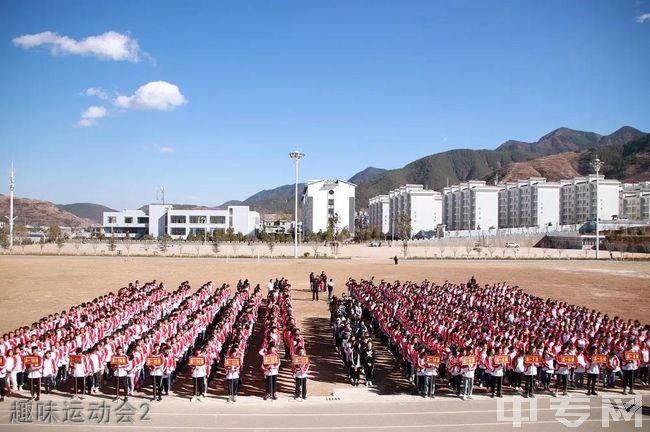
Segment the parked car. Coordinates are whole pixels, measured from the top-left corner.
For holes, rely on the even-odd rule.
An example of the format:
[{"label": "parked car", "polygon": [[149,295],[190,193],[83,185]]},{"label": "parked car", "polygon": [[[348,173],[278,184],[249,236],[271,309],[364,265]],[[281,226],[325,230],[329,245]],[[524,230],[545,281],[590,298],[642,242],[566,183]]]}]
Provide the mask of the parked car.
[{"label": "parked car", "polygon": [[507,242],[505,245],[506,248],[518,248],[520,247],[518,243],[512,242]]},{"label": "parked car", "polygon": [[377,241],[374,241],[370,243],[370,247],[381,247],[381,243]]}]

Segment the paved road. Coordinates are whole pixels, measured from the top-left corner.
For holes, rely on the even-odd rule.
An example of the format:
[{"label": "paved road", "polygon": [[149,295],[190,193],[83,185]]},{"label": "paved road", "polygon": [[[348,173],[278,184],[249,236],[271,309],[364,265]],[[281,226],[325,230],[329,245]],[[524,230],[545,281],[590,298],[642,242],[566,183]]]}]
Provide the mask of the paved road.
[{"label": "paved road", "polygon": [[[144,398],[132,397],[128,402],[133,409],[132,422],[117,423],[120,418],[124,420],[128,418],[125,405],[118,412],[121,402],[114,403],[105,398],[89,397],[79,406],[77,418],[86,422],[76,424],[63,422],[66,411],[71,415],[70,400],[57,396],[51,397],[58,419],[50,424],[11,424],[12,400],[0,404],[0,431],[67,431],[73,428],[96,431],[121,429],[129,431],[154,430],[277,431],[368,431],[377,430],[400,431],[426,431],[455,430],[487,432],[513,428],[513,405],[520,404],[520,431],[543,431],[567,429],[584,431],[603,430],[603,409],[610,422],[608,430],[621,431],[648,430],[650,423],[650,411],[626,421],[621,417],[614,421],[609,405],[603,405],[602,397],[583,400],[577,395],[565,398],[537,397],[533,403],[518,396],[505,398],[501,401],[480,396],[470,401],[462,401],[455,398],[441,397],[430,401],[414,396],[380,396],[361,389],[343,389],[335,394],[334,398],[314,397],[304,401],[295,401],[287,396],[275,401],[262,402],[259,397],[243,397],[235,404],[227,403],[222,397],[210,397],[202,402],[191,403],[186,399],[172,397],[157,403],[150,403]],[[98,408],[102,402],[111,409],[109,424],[101,424]],[[575,422],[584,415],[584,421],[576,428],[568,428],[561,421]],[[647,408],[650,401],[650,394],[643,395],[643,402]],[[562,402],[567,411],[558,413],[558,406]],[[500,402],[502,406],[502,418],[498,416]],[[612,398],[621,398],[621,394],[611,394]],[[91,418],[93,402],[96,416]],[[35,406],[31,415],[37,420]],[[640,422],[640,427],[635,427],[635,419]]]}]

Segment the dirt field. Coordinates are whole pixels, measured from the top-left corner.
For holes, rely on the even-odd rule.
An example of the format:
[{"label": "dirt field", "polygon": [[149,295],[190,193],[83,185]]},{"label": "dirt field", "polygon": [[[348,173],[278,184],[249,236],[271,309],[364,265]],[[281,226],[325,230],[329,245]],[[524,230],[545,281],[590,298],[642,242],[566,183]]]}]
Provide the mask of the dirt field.
[{"label": "dirt field", "polygon": [[[154,279],[165,282],[169,290],[175,288],[181,281],[188,280],[195,289],[206,281],[236,283],[241,277],[265,285],[269,278],[284,276],[291,281],[294,288],[294,307],[314,363],[310,394],[323,395],[347,384],[339,359],[334,355],[333,342],[328,325],[328,314],[326,301],[312,302],[307,286],[309,272],[325,271],[337,284],[335,293],[341,292],[348,277],[405,280],[466,281],[473,275],[482,283],[505,281],[518,285],[534,295],[559,299],[618,315],[647,322],[650,315],[650,266],[647,262],[541,261],[401,261],[397,266],[384,260],[264,260],[259,264],[254,260],[220,260],[193,258],[56,257],[45,256],[1,256],[0,261],[0,332],[9,331],[20,325],[27,325],[43,316],[63,309],[120,287],[133,280],[148,281]],[[391,358],[379,359],[381,372],[385,378],[379,392],[408,391],[408,385],[393,368]],[[243,390],[244,394],[257,394],[259,383],[251,382]],[[292,384],[288,375],[281,382],[281,391],[290,392]],[[257,365],[250,364],[251,374],[256,375]]]}]

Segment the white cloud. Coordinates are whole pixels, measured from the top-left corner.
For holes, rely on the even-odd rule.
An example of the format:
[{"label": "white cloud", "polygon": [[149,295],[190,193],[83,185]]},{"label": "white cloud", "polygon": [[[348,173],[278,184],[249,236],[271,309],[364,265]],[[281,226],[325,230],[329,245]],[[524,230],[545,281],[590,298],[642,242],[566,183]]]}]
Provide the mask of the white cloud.
[{"label": "white cloud", "polygon": [[129,96],[122,95],[117,97],[113,103],[120,108],[132,109],[153,110],[171,110],[179,106],[186,104],[187,100],[176,85],[163,81],[152,81],[138,88],[133,95]]},{"label": "white cloud", "polygon": [[650,13],[646,13],[637,17],[637,22],[639,23],[643,23],[646,21],[650,21]]},{"label": "white cloud", "polygon": [[110,97],[109,93],[100,87],[90,87],[85,91],[85,95],[89,96],[93,96],[97,97],[102,100],[106,100]]},{"label": "white cloud", "polygon": [[98,119],[106,116],[107,112],[106,108],[101,106],[90,106],[81,114],[81,118],[76,124],[77,127],[88,127],[94,125]]},{"label": "white cloud", "polygon": [[140,61],[141,55],[147,55],[140,50],[138,42],[127,35],[112,31],[107,32],[96,36],[90,36],[80,40],[76,40],[67,36],[63,36],[54,32],[47,31],[35,34],[28,34],[17,37],[13,39],[13,43],[17,46],[27,49],[42,46],[49,47],[51,55],[70,55],[93,56],[103,59],[107,59],[117,61],[128,61],[136,63]]},{"label": "white cloud", "polygon": [[158,152],[166,154],[170,154],[175,152],[175,148],[173,147],[168,146],[164,146],[162,147],[158,147]]}]

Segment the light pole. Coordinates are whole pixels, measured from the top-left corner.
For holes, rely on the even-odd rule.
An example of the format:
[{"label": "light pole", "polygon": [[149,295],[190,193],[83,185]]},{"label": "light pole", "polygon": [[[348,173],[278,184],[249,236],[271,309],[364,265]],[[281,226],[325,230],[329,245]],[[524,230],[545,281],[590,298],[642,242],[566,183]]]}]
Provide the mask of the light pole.
[{"label": "light pole", "polygon": [[9,178],[10,200],[10,204],[9,225],[9,249],[11,253],[13,246],[13,242],[14,216],[14,201],[15,179],[15,173],[12,162]]},{"label": "light pole", "polygon": [[599,259],[599,203],[598,199],[599,185],[599,172],[603,165],[603,162],[596,156],[595,160],[591,162],[591,167],[595,170],[596,174],[596,191],[595,195],[596,207],[596,216],[595,214],[596,222],[595,232],[596,234],[596,259]]},{"label": "light pole", "polygon": [[298,219],[297,215],[298,207],[298,190],[299,168],[299,162],[305,155],[299,151],[295,150],[289,154],[291,158],[295,163],[295,195],[294,218],[294,258],[298,258]]}]

